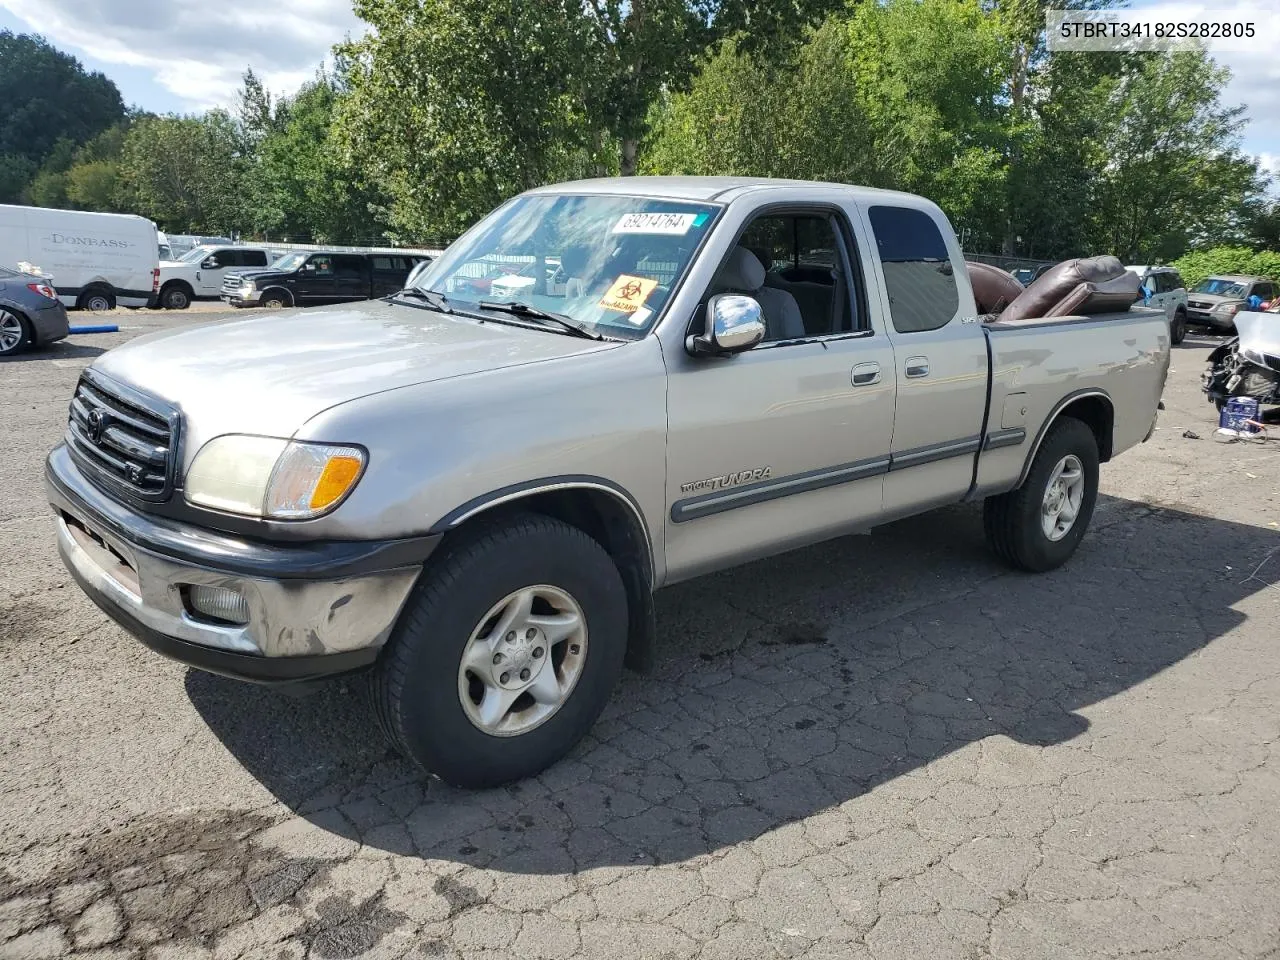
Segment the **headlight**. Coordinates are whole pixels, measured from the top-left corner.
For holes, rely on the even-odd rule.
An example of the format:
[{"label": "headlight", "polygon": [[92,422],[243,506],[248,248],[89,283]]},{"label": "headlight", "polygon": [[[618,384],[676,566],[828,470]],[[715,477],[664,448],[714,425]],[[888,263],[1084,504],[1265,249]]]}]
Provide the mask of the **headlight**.
[{"label": "headlight", "polygon": [[1235,315],[1241,308],[1241,304],[1220,304],[1211,311],[1212,313],[1216,313],[1228,315]]},{"label": "headlight", "polygon": [[311,519],[333,510],[350,492],[361,477],[368,458],[364,450],[355,446],[311,443],[244,435],[225,435],[207,442],[197,454],[185,479],[185,497],[189,503],[238,514],[275,519]]}]

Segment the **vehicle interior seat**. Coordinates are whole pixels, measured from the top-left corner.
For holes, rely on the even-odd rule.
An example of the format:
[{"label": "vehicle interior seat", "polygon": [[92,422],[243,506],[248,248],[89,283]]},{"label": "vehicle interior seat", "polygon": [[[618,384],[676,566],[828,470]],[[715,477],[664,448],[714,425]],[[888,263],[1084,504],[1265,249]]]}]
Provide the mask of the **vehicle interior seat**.
[{"label": "vehicle interior seat", "polygon": [[984,315],[992,315],[999,314],[1017,298],[1025,288],[1011,273],[989,264],[966,261],[965,263],[979,314]]},{"label": "vehicle interior seat", "polygon": [[[756,247],[748,248],[760,261],[766,272],[764,286],[785,291],[795,299],[800,310],[802,322],[807,336],[820,336],[836,332],[832,319],[833,298],[836,292],[834,274],[830,281],[825,283],[811,280],[794,280],[784,277],[781,271],[773,271],[774,261],[767,249]],[[813,274],[813,268],[804,268],[806,274]]]},{"label": "vehicle interior seat", "polygon": [[1096,257],[1067,260],[1052,267],[1034,281],[994,319],[1001,324],[1028,322],[1049,318],[1126,311],[1139,297],[1140,277],[1126,269],[1115,256],[1105,255]]},{"label": "vehicle interior seat", "polygon": [[713,286],[714,292],[741,292],[752,296],[760,303],[765,320],[767,340],[799,339],[806,336],[805,324],[796,300],[788,291],[771,286],[765,286],[766,271],[759,258],[749,249],[739,246],[732,251],[727,261],[720,269]]},{"label": "vehicle interior seat", "polygon": [[587,247],[583,245],[571,245],[563,249],[560,255],[560,269],[564,277],[565,285],[565,297],[570,298],[583,297],[585,290],[583,278],[586,274],[590,255]]}]

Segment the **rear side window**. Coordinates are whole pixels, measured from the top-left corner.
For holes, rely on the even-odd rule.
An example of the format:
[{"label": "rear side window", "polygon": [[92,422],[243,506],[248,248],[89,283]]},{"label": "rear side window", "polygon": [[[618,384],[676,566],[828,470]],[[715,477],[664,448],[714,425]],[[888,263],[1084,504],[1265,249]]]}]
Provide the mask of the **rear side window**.
[{"label": "rear side window", "polygon": [[868,212],[885,278],[892,323],[898,333],[929,331],[943,327],[955,317],[959,307],[959,298],[952,265],[942,235],[933,219],[923,211],[893,206],[871,206]]},{"label": "rear side window", "polygon": [[245,250],[239,252],[239,261],[241,266],[267,266],[267,256],[265,251],[257,250]]},{"label": "rear side window", "polygon": [[380,272],[394,273],[407,271],[408,267],[405,262],[405,258],[400,256],[374,256],[371,258],[373,270]]},{"label": "rear side window", "polygon": [[363,272],[363,261],[361,257],[353,256],[337,256],[333,258],[335,276],[340,279],[359,279]]}]

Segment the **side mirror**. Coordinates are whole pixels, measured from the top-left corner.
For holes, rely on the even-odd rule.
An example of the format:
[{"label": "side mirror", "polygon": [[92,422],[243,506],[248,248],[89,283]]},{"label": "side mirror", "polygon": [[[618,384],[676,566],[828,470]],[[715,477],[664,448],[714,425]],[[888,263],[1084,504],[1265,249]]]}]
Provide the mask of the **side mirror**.
[{"label": "side mirror", "polygon": [[736,294],[720,294],[712,297],[707,304],[705,331],[702,335],[691,337],[689,343],[690,352],[695,356],[718,355],[730,355],[746,351],[758,345],[767,334],[761,305],[753,297]]},{"label": "side mirror", "polygon": [[204,260],[201,265],[201,269],[210,270],[219,268],[219,264],[216,258],[211,257]]}]

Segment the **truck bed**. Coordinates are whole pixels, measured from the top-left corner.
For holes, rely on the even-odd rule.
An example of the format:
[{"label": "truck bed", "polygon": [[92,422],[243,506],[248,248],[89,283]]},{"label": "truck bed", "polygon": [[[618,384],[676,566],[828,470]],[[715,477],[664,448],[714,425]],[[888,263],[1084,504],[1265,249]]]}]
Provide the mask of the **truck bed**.
[{"label": "truck bed", "polygon": [[984,449],[979,458],[971,497],[978,498],[1017,487],[1040,440],[1042,431],[1056,410],[1077,399],[1090,396],[1106,397],[1115,415],[1108,449],[1101,450],[1104,461],[1145,439],[1150,432],[1168,371],[1169,325],[1163,310],[1136,308],[1126,311],[1093,315],[986,322],[983,327],[987,343],[990,383]]}]

